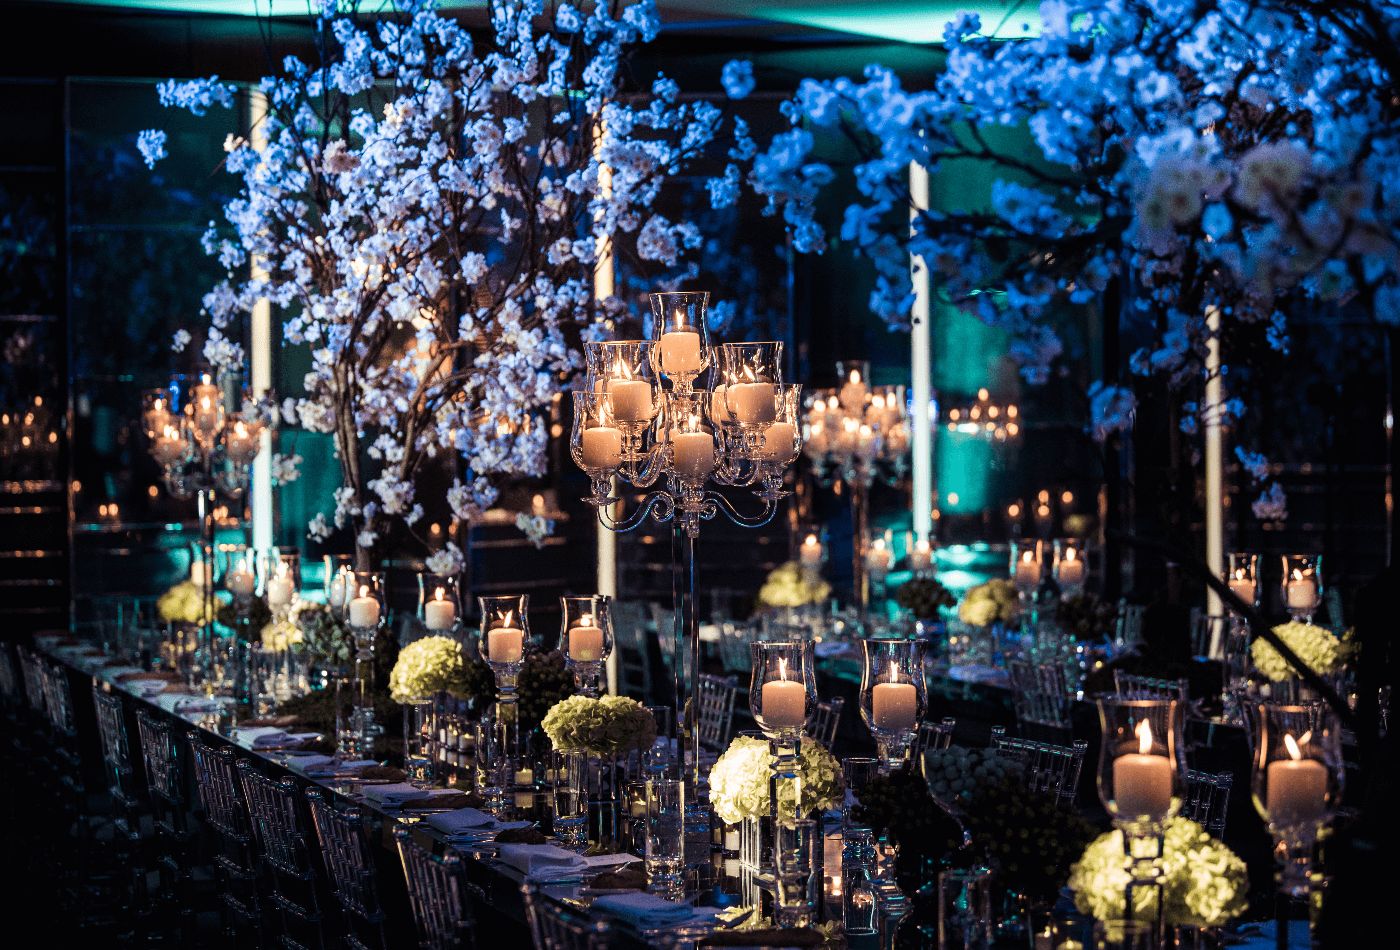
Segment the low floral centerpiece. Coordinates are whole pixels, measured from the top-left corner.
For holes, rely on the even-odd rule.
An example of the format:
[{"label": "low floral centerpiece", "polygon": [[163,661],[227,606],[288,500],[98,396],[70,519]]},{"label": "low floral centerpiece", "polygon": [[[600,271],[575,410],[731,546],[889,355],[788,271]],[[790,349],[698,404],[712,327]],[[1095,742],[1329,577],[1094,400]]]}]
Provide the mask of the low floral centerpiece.
[{"label": "low floral centerpiece", "polygon": [[656,723],[650,712],[636,700],[620,696],[588,697],[575,694],[555,704],[544,717],[542,727],[557,752],[580,752],[601,757],[618,755],[629,751],[650,749],[656,738]]},{"label": "low floral centerpiece", "polygon": [[927,620],[937,618],[941,609],[950,608],[956,604],[956,598],[943,584],[931,577],[915,577],[899,587],[895,593],[895,600],[900,607],[909,611],[918,619]]},{"label": "low floral centerpiece", "polygon": [[[729,825],[748,819],[767,818],[771,813],[770,782],[772,755],[767,740],[739,735],[713,765],[709,776],[711,804],[720,819]],[[796,803],[796,810],[800,815],[836,807],[844,801],[844,779],[840,763],[823,745],[804,735],[799,754],[799,799]],[[780,811],[791,814],[793,801],[791,787],[786,787],[780,791]]]},{"label": "low floral centerpiece", "polygon": [[[1275,626],[1272,632],[1312,670],[1323,677],[1340,672],[1345,659],[1342,641],[1330,630],[1321,626],[1293,621]],[[1262,639],[1257,639],[1251,644],[1250,653],[1255,669],[1272,683],[1279,683],[1294,679],[1299,674],[1270,643]]]},{"label": "low floral centerpiece", "polygon": [[299,599],[293,606],[289,614],[290,620],[302,633],[302,648],[311,662],[333,668],[338,668],[349,662],[353,656],[355,649],[353,635],[349,628],[339,621],[327,605]]},{"label": "low floral centerpiece", "polygon": [[204,589],[190,580],[185,580],[174,585],[158,598],[156,608],[161,620],[168,623],[205,624],[211,619],[208,612]]},{"label": "low floral centerpiece", "polygon": [[964,623],[978,627],[987,627],[997,623],[1006,624],[1014,622],[1019,617],[1020,607],[1016,589],[1012,581],[1005,579],[992,579],[969,590],[959,605],[958,618]]},{"label": "low floral centerpiece", "polygon": [[432,635],[413,641],[402,648],[390,675],[389,684],[391,698],[397,703],[410,703],[428,698],[439,692],[460,693],[466,676],[466,655],[460,643],[448,636]]},{"label": "low floral centerpiece", "polygon": [[[1207,833],[1201,825],[1179,816],[1167,822],[1162,861],[1163,919],[1170,926],[1209,927],[1222,926],[1246,910],[1248,902],[1248,872],[1245,863],[1228,847]],[[1125,891],[1129,882],[1122,833],[1116,829],[1095,839],[1072,868],[1069,881],[1078,910],[1101,920],[1124,918]],[[1134,917],[1150,915],[1155,888],[1136,889]]]},{"label": "low floral centerpiece", "polygon": [[798,561],[789,561],[771,571],[760,589],[757,600],[760,607],[773,608],[796,608],[825,602],[831,595],[831,586],[817,575],[804,569]]}]

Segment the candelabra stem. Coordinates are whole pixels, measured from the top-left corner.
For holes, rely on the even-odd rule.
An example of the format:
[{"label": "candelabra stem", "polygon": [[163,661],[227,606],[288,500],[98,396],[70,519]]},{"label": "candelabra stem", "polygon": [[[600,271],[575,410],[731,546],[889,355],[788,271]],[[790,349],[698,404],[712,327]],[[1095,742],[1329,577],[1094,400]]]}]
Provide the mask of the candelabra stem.
[{"label": "candelabra stem", "polygon": [[214,588],[214,542],[215,538],[214,511],[215,500],[213,487],[206,487],[199,490],[197,494],[197,510],[201,525],[201,556],[203,560],[204,570],[201,592],[203,600],[203,611],[205,640],[212,645],[215,637],[215,614],[217,605]]},{"label": "candelabra stem", "polygon": [[870,538],[868,495],[866,487],[853,481],[849,481],[853,524],[853,591],[857,604],[863,611],[869,608],[870,601],[870,582],[865,560]]},{"label": "candelabra stem", "polygon": [[673,671],[674,677],[678,750],[677,760],[678,778],[686,784],[692,795],[699,787],[699,736],[696,719],[698,710],[699,628],[697,610],[697,567],[695,553],[695,540],[677,520],[672,531],[673,561],[678,569],[673,572],[673,602],[675,606]]},{"label": "candelabra stem", "polygon": [[1150,888],[1150,899],[1148,905],[1148,922],[1154,926],[1159,937],[1163,931],[1163,894],[1162,890],[1164,833],[1160,827],[1146,828],[1139,826],[1127,826],[1122,828],[1129,880],[1125,890],[1124,919],[1137,919],[1137,890]]}]

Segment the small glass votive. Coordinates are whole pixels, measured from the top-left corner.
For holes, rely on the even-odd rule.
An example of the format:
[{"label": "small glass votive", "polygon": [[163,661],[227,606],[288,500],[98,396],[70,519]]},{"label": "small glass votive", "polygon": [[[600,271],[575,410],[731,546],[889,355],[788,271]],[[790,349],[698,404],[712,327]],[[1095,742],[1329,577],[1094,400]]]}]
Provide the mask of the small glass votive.
[{"label": "small glass votive", "polygon": [[939,900],[938,909],[938,946],[950,950],[985,950],[992,945],[992,872],[986,866],[965,869],[949,869],[940,873],[938,879]]},{"label": "small glass votive", "polygon": [[1159,945],[1155,924],[1149,921],[1137,920],[1112,919],[1094,922],[1093,938],[1095,950],[1155,950]]},{"label": "small glass votive", "polygon": [[776,822],[774,857],[775,883],[775,921],[780,927],[791,928],[809,927],[814,921],[817,909],[819,881],[815,880],[815,849],[824,847],[818,822],[812,819],[784,820]]},{"label": "small glass votive", "polygon": [[429,571],[419,571],[418,576],[418,620],[429,634],[453,637],[461,630],[462,606],[458,577],[446,576]]},{"label": "small glass votive", "polygon": [[1257,554],[1242,552],[1230,552],[1228,556],[1226,582],[1230,590],[1248,606],[1257,607],[1262,588],[1259,582],[1259,558]]},{"label": "small glass votive", "polygon": [[645,865],[649,892],[671,899],[683,893],[685,864],[684,853],[684,821],[685,805],[682,781],[676,779],[652,778],[646,784],[646,814]]},{"label": "small glass votive", "polygon": [[1324,594],[1321,555],[1282,555],[1281,593],[1286,610],[1295,621],[1309,623],[1320,605]]}]

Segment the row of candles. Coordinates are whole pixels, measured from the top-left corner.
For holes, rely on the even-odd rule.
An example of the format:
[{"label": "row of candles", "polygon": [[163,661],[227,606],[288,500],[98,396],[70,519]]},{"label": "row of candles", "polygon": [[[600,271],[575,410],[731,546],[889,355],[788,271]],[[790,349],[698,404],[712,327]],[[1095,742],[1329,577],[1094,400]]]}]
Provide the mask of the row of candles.
[{"label": "row of candles", "polygon": [[[1295,619],[1308,621],[1320,605],[1324,592],[1321,555],[1289,554],[1281,556],[1279,590],[1283,605]],[[1228,555],[1226,578],[1229,589],[1247,605],[1259,607],[1263,591],[1260,556],[1252,553],[1235,552]]]},{"label": "row of candles", "polygon": [[172,468],[191,460],[196,454],[210,452],[221,435],[223,452],[228,460],[235,465],[249,465],[258,454],[260,437],[266,426],[259,413],[249,408],[232,414],[225,409],[225,393],[210,374],[205,374],[189,389],[188,398],[182,402],[179,382],[143,393],[142,421],[144,430],[151,443],[151,454],[163,467]]}]

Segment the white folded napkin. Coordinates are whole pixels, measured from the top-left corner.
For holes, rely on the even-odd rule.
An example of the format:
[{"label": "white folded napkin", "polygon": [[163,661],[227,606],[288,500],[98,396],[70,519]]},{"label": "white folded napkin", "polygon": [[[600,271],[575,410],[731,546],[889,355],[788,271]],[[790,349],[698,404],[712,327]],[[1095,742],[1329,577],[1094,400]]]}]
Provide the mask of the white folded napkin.
[{"label": "white folded napkin", "polygon": [[377,760],[359,760],[343,761],[337,764],[334,756],[328,755],[316,754],[314,755],[297,755],[289,756],[286,765],[293,770],[309,776],[324,775],[347,772],[378,765]]},{"label": "white folded napkin", "polygon": [[587,864],[579,854],[551,845],[505,844],[500,847],[498,857],[501,862],[520,871],[530,878],[539,881],[550,881],[579,875],[587,868]]},{"label": "white folded napkin", "polygon": [[238,745],[251,750],[270,749],[290,745],[300,741],[319,738],[321,733],[311,732],[302,732],[292,733],[278,727],[238,727],[234,739]]},{"label": "white folded napkin", "polygon": [[694,910],[690,905],[671,902],[650,893],[637,891],[620,894],[612,894],[598,897],[591,903],[591,908],[622,919],[639,928],[659,927],[690,920],[694,915]]},{"label": "white folded napkin", "polygon": [[365,798],[382,805],[400,805],[410,802],[419,801],[430,797],[430,791],[423,789],[417,788],[407,783],[395,783],[380,785],[371,785],[364,788],[362,792]]},{"label": "white folded napkin", "polygon": [[130,692],[140,695],[159,693],[168,685],[167,681],[160,679],[130,679],[122,682],[120,686]]},{"label": "white folded napkin", "polygon": [[153,697],[152,701],[160,708],[168,712],[187,712],[209,711],[218,707],[219,703],[217,699],[176,692],[165,692]]},{"label": "white folded napkin", "polygon": [[110,666],[100,668],[97,674],[99,678],[108,682],[115,682],[118,677],[128,674],[146,672],[139,667],[126,665],[124,666]]},{"label": "white folded napkin", "polygon": [[465,807],[456,810],[432,815],[424,819],[424,824],[447,835],[461,834],[470,831],[478,831],[492,828],[497,824],[495,816],[471,807]]}]

